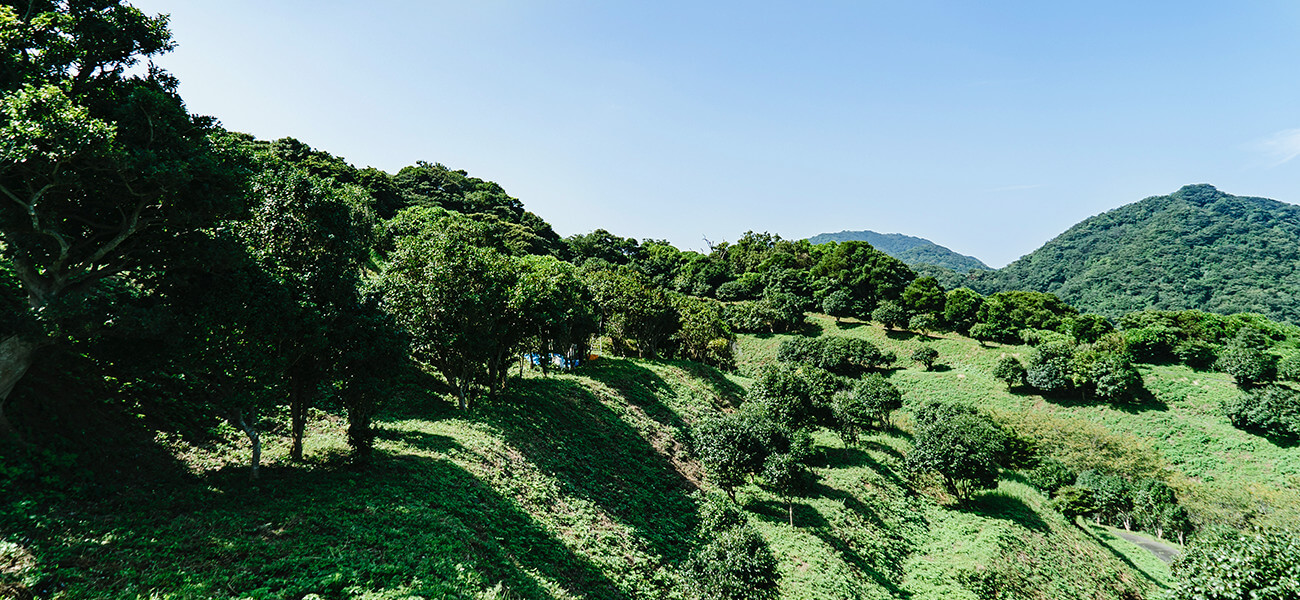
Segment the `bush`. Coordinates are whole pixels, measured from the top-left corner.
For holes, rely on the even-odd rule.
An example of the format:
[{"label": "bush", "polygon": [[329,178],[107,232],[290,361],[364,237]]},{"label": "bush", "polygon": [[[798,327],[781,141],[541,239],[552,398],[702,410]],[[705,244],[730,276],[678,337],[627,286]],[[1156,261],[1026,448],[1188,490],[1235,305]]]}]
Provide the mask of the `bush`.
[{"label": "bush", "polygon": [[1048,495],[1054,494],[1060,489],[1074,484],[1077,478],[1077,474],[1063,463],[1053,458],[1045,458],[1040,461],[1037,467],[1028,472],[1027,479],[1031,484]]},{"label": "bush", "polygon": [[914,437],[914,446],[906,461],[907,468],[915,474],[934,472],[941,476],[946,490],[959,500],[967,500],[976,490],[996,488],[999,469],[999,458],[1004,450],[1005,436],[992,420],[969,406],[932,402],[921,407],[916,414],[917,427]]},{"label": "bush", "polygon": [[1292,352],[1283,356],[1277,363],[1277,378],[1290,381],[1300,381],[1300,352]]},{"label": "bush", "polygon": [[1216,347],[1209,343],[1198,340],[1186,340],[1178,344],[1173,351],[1180,362],[1195,369],[1207,369],[1213,366],[1218,357]]},{"label": "bush", "polygon": [[1062,391],[1068,389],[1071,384],[1071,361],[1074,349],[1067,343],[1061,342],[1051,342],[1038,346],[1030,356],[1026,368],[1026,380],[1030,386],[1047,393]]},{"label": "bush", "polygon": [[784,362],[794,362],[814,366],[843,376],[856,376],[865,370],[885,367],[892,363],[896,357],[889,353],[882,353],[877,346],[867,340],[837,336],[823,336],[814,338],[796,338],[784,341],[778,348],[777,359]]},{"label": "bush", "polygon": [[727,282],[719,285],[715,293],[716,297],[720,300],[730,302],[744,300],[749,300],[755,298],[761,286],[761,282],[756,278],[742,278],[737,280]]},{"label": "bush", "polygon": [[1233,344],[1224,350],[1214,364],[1215,369],[1232,376],[1238,385],[1244,387],[1249,387],[1272,380],[1276,373],[1275,364],[1275,358],[1262,350],[1245,345],[1239,345]]},{"label": "bush", "polygon": [[926,334],[937,329],[939,325],[939,321],[931,314],[919,314],[911,317],[908,321],[907,329],[911,331]]},{"label": "bush", "polygon": [[993,372],[995,378],[1006,383],[1008,390],[1025,383],[1026,375],[1026,370],[1019,360],[1012,356],[1005,356],[998,363]]},{"label": "bush", "polygon": [[1178,341],[1176,330],[1160,325],[1153,325],[1124,331],[1124,340],[1134,361],[1147,364],[1166,363],[1173,358],[1173,350]]},{"label": "bush", "polygon": [[969,329],[969,337],[978,341],[982,347],[986,342],[998,339],[999,333],[997,329],[991,325],[984,323],[975,323]]},{"label": "bush", "polygon": [[897,329],[903,326],[908,322],[909,316],[906,310],[897,302],[891,300],[887,300],[882,302],[872,311],[871,316],[872,320],[876,321],[890,329]]},{"label": "bush", "polygon": [[1235,427],[1285,439],[1294,439],[1300,436],[1300,394],[1291,389],[1275,385],[1269,385],[1224,401],[1221,407],[1224,414]]},{"label": "bush", "polygon": [[831,316],[835,317],[838,323],[842,317],[847,317],[854,316],[857,307],[851,293],[848,290],[840,289],[829,293],[823,300],[821,305],[823,312]]},{"label": "bush", "polygon": [[925,370],[930,370],[939,356],[938,351],[931,347],[927,346],[922,346],[914,351],[911,356],[911,360],[924,366]]},{"label": "bush", "polygon": [[703,542],[692,554],[685,565],[685,582],[695,598],[713,600],[717,599],[736,600],[753,598],[764,599],[776,598],[778,581],[777,560],[762,537],[755,532],[734,502],[718,498],[711,498],[702,505],[699,534]]},{"label": "bush", "polygon": [[1293,532],[1262,530],[1244,532],[1223,530],[1200,535],[1181,557],[1172,564],[1172,572],[1178,580],[1171,592],[1172,600],[1293,600],[1300,597],[1300,536]]}]

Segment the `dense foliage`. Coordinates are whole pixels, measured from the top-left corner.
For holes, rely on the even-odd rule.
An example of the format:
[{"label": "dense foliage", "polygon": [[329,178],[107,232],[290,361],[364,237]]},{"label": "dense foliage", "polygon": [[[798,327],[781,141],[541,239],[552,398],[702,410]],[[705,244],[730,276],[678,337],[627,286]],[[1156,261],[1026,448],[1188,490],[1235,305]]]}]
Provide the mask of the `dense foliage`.
[{"label": "dense foliage", "polygon": [[1033,290],[1054,293],[1079,309],[1116,318],[1125,313],[1147,309],[1198,309],[1224,314],[1255,311],[1276,320],[1300,323],[1300,309],[1293,300],[1300,292],[1300,276],[1293,267],[1300,259],[1300,207],[1268,199],[1232,196],[1207,185],[1189,185],[1167,196],[1153,197],[1086,219],[1028,255],[995,272],[981,272],[967,284],[985,292],[1000,290]]},{"label": "dense foliage", "polygon": [[925,239],[901,234],[882,234],[867,230],[860,231],[843,231],[836,233],[824,233],[808,238],[808,242],[815,245],[831,242],[862,241],[867,242],[881,251],[902,261],[910,266],[925,265],[934,265],[946,268],[963,274],[976,269],[986,270],[990,268],[977,258],[960,254]]}]

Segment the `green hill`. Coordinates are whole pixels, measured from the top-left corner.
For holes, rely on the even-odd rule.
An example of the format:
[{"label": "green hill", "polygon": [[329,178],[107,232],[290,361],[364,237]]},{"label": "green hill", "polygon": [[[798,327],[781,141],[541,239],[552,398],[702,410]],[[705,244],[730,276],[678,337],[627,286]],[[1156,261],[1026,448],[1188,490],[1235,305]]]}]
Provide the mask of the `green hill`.
[{"label": "green hill", "polygon": [[824,233],[808,238],[809,243],[816,245],[829,242],[866,241],[879,250],[910,265],[935,265],[947,268],[960,273],[966,273],[972,270],[989,270],[988,266],[976,258],[958,253],[925,239],[896,233],[883,234],[868,230],[858,231],[846,231],[836,233]]},{"label": "green hill", "polygon": [[[319,419],[308,434],[308,464],[290,466],[285,435],[267,435],[267,472],[257,484],[247,481],[243,438],[231,432],[230,443],[202,444],[159,438],[180,471],[162,485],[97,486],[10,495],[0,513],[0,565],[8,565],[0,585],[18,583],[35,594],[66,598],[412,598],[681,598],[680,565],[695,545],[696,492],[711,489],[685,445],[689,426],[705,416],[734,409],[749,380],[691,363],[606,359],[571,375],[518,379],[500,399],[466,412],[453,411],[451,399],[414,388],[380,421],[376,456],[364,467],[346,462],[341,419]],[[831,432],[817,434],[819,483],[811,495],[795,500],[795,528],[787,525],[784,501],[751,484],[739,489],[738,500],[779,561],[780,598],[1146,598],[1169,581],[1164,565],[1103,531],[1077,527],[1046,507],[1046,498],[1013,474],[963,508],[953,505],[940,492],[911,485],[900,463],[911,447],[905,415],[902,430],[871,435],[856,448],[847,448]],[[985,406],[1012,410],[1015,401],[1000,397],[985,370],[1000,352],[954,337],[935,341],[949,370],[939,373],[899,370],[893,376],[911,406],[927,398],[988,394],[999,399]],[[915,342],[887,337],[881,329],[815,320],[828,334],[866,336],[900,349]],[[741,343],[747,369],[764,360],[780,336],[746,336]]]},{"label": "green hill", "polygon": [[1300,322],[1300,206],[1262,198],[1233,196],[1208,185],[1189,185],[1170,195],[1153,197],[1086,219],[1031,253],[995,273],[979,273],[970,283],[983,291],[1026,289],[1054,293],[1080,310],[1114,316],[1146,308],[1171,309],[1198,309],[1221,313],[1256,312],[1277,320]]}]

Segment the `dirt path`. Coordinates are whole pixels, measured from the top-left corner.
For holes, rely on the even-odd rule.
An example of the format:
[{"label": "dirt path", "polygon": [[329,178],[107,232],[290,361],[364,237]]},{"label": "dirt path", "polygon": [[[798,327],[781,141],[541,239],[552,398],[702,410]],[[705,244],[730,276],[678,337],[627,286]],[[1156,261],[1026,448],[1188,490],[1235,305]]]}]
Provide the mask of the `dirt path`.
[{"label": "dirt path", "polygon": [[1134,534],[1121,529],[1117,529],[1111,528],[1110,531],[1116,535],[1150,552],[1160,560],[1167,564],[1171,563],[1181,552],[1177,547]]}]

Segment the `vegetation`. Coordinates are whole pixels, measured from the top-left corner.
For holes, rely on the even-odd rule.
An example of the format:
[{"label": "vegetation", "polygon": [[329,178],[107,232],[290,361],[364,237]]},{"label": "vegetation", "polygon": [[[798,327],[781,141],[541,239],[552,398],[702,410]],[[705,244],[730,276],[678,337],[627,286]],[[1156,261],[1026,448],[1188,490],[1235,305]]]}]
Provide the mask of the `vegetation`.
[{"label": "vegetation", "polygon": [[1084,220],[1033,252],[995,272],[977,272],[966,284],[980,291],[1033,290],[1055,294],[1081,310],[1116,318],[1126,313],[1147,309],[1176,310],[1194,308],[1222,314],[1253,312],[1281,321],[1300,323],[1300,311],[1292,301],[1300,286],[1292,267],[1300,258],[1300,207],[1268,199],[1233,196],[1208,185],[1188,185],[1167,196],[1152,197]]},{"label": "vegetation", "polygon": [[[0,597],[824,598],[1149,597],[1170,581],[1162,566],[1098,527],[1102,523],[1192,546],[1176,594],[1221,580],[1287,597],[1293,530],[1300,522],[1297,394],[1291,384],[1300,329],[1257,314],[1218,315],[1200,310],[1145,310],[1109,318],[1085,313],[1045,291],[952,289],[861,240],[815,244],[753,231],[702,254],[599,230],[563,239],[498,184],[424,160],[393,173],[353,165],[293,139],[261,141],[186,113],[170,74],[132,67],[172,47],[165,21],[112,0],[0,6],[10,60],[0,115],[0,387]],[[1211,557],[1241,543],[1242,563],[1227,566]]]},{"label": "vegetation", "polygon": [[816,245],[832,242],[861,241],[870,243],[874,247],[911,266],[924,265],[934,265],[946,268],[961,274],[977,269],[988,270],[988,266],[974,257],[959,254],[947,248],[921,238],[899,234],[882,234],[866,230],[819,234],[808,239],[809,243]]}]

